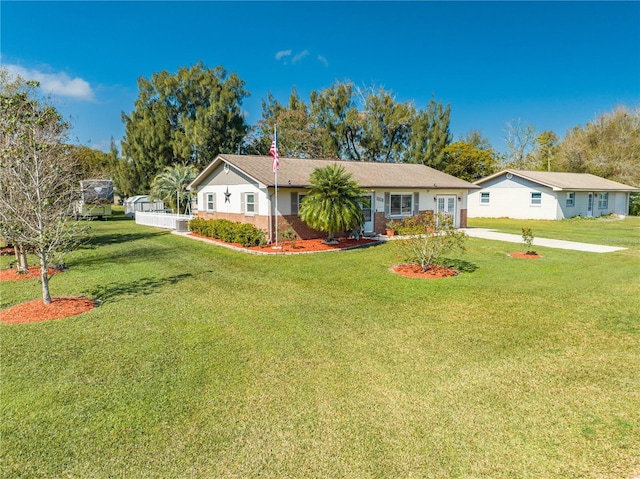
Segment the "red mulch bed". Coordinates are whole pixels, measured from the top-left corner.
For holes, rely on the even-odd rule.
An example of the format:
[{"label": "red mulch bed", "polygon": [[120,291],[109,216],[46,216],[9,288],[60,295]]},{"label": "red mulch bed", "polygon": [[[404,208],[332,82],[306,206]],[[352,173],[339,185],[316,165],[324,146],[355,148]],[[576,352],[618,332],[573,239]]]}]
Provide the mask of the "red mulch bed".
[{"label": "red mulch bed", "polygon": [[[94,301],[84,298],[64,297],[62,298],[53,298],[51,304],[45,305],[41,299],[34,300],[22,303],[0,311],[0,321],[9,324],[19,324],[37,322],[48,320],[59,319],[80,314],[94,308],[95,304]],[[10,269],[0,270],[0,281],[16,281],[28,279],[39,278],[40,274],[40,266],[28,267],[28,272],[22,273],[18,273],[15,268]],[[50,267],[49,274],[56,274],[61,271]]]},{"label": "red mulch bed", "polygon": [[238,249],[263,253],[268,254],[280,254],[285,253],[289,254],[296,253],[306,253],[326,251],[331,251],[368,246],[379,243],[377,240],[362,237],[358,240],[353,239],[341,238],[337,239],[337,244],[324,244],[322,239],[295,240],[295,247],[288,241],[284,243],[279,242],[277,249],[274,244],[264,246],[244,247],[239,244],[233,243],[227,243],[214,239],[191,233],[188,235],[223,245],[232,246]]},{"label": "red mulch bed", "polygon": [[528,258],[533,259],[540,258],[541,256],[535,253],[527,253],[517,252],[515,253],[510,253],[509,255],[510,257],[519,258]]},{"label": "red mulch bed", "polygon": [[[0,281],[12,281],[29,279],[38,278],[40,277],[40,266],[33,266],[29,267],[27,271],[20,273],[14,268],[0,270]],[[49,268],[47,272],[51,275],[56,274],[60,272],[60,270],[53,268]]]},{"label": "red mulch bed", "polygon": [[95,308],[95,301],[86,298],[70,297],[62,297],[60,298],[53,298],[51,304],[45,305],[41,299],[34,300],[22,303],[0,311],[0,321],[9,324],[18,324],[38,322],[49,320],[59,319],[80,314]]},{"label": "red mulch bed", "polygon": [[450,277],[458,275],[458,271],[451,268],[433,265],[429,266],[424,273],[420,265],[412,264],[400,264],[392,267],[392,270],[396,273],[406,277],[414,278],[431,279]]}]

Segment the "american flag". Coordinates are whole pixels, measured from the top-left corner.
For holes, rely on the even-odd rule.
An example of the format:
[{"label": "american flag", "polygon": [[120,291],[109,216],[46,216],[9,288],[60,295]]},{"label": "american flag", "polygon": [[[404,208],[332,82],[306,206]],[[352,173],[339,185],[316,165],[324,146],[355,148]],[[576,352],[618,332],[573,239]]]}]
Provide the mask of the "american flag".
[{"label": "american flag", "polygon": [[269,153],[273,158],[273,164],[272,162],[273,171],[275,174],[279,167],[279,156],[277,146],[277,134],[276,134],[270,148]]}]

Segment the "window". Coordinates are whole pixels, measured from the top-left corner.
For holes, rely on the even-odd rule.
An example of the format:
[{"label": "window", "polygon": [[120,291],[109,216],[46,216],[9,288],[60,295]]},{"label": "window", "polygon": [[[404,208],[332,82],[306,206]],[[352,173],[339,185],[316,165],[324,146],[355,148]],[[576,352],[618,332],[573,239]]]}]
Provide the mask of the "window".
[{"label": "window", "polygon": [[211,212],[215,211],[215,193],[207,193],[206,196],[206,211],[210,211]]},{"label": "window", "polygon": [[486,205],[490,204],[490,193],[488,192],[481,192],[480,195],[480,204],[482,205]]},{"label": "window", "polygon": [[530,197],[530,205],[533,206],[540,206],[542,202],[542,193],[538,192],[531,192]]},{"label": "window", "polygon": [[299,215],[299,210],[302,203],[302,201],[306,195],[298,193],[299,192],[292,192],[291,195],[291,214],[294,215]]},{"label": "window", "polygon": [[390,194],[390,216],[407,216],[412,214],[413,194]]},{"label": "window", "polygon": [[250,215],[254,215],[255,213],[255,194],[253,193],[246,193],[245,196],[245,214]]},{"label": "window", "polygon": [[608,193],[599,193],[598,196],[598,208],[601,209],[607,209],[608,207]]},{"label": "window", "polygon": [[575,193],[573,192],[567,192],[566,195],[566,207],[574,207],[575,205]]}]

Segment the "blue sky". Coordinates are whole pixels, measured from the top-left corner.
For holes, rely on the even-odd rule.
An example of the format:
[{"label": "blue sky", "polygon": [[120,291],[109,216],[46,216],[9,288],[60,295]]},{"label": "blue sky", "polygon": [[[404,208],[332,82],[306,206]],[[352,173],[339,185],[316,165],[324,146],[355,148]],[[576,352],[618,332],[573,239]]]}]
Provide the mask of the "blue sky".
[{"label": "blue sky", "polygon": [[419,108],[425,108],[431,97],[451,106],[451,129],[456,139],[473,129],[481,131],[498,151],[505,151],[505,123],[515,121],[536,126],[538,131],[552,130],[561,137],[573,126],[583,125],[620,105],[640,106],[640,2],[205,2],[82,2],[15,2],[3,0],[0,4],[1,25],[0,48],[2,66],[27,78],[36,78],[49,90],[60,111],[72,120],[74,141],[106,151],[111,137],[119,142],[124,133],[120,112],[132,112],[137,94],[137,79],[164,70],[172,72],[200,61],[211,67],[221,65],[244,80],[251,95],[243,104],[249,125],[260,120],[260,103],[270,91],[285,103],[294,84],[303,100],[308,101],[310,92],[328,87],[337,80],[350,80],[360,86],[380,86],[393,91],[399,101],[411,101]]}]

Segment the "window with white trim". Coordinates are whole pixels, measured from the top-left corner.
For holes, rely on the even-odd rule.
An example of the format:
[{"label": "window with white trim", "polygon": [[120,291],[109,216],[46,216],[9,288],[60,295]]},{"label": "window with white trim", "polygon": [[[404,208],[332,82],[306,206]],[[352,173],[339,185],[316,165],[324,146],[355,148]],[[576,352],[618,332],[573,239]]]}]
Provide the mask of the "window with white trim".
[{"label": "window with white trim", "polygon": [[212,212],[215,211],[215,193],[207,193],[206,196],[206,211]]},{"label": "window with white trim", "polygon": [[254,215],[255,213],[255,194],[253,193],[246,193],[245,196],[245,214],[248,215]]},{"label": "window with white trim", "polygon": [[480,195],[480,204],[483,205],[489,205],[490,203],[490,193],[488,192],[481,192]]},{"label": "window with white trim", "polygon": [[409,216],[412,214],[413,204],[413,193],[407,194],[390,194],[390,216]]},{"label": "window with white trim", "polygon": [[542,200],[542,193],[540,192],[531,192],[530,195],[530,205],[533,206],[541,206]]},{"label": "window with white trim", "polygon": [[607,209],[608,207],[608,194],[607,192],[601,193],[598,193],[598,209]]},{"label": "window with white trim", "polygon": [[567,192],[566,195],[566,207],[574,207],[575,205],[575,193],[573,192]]}]

